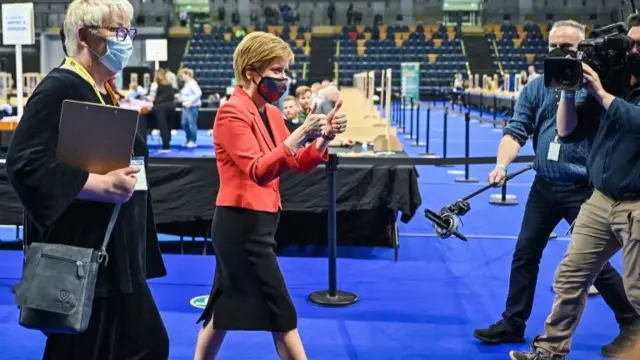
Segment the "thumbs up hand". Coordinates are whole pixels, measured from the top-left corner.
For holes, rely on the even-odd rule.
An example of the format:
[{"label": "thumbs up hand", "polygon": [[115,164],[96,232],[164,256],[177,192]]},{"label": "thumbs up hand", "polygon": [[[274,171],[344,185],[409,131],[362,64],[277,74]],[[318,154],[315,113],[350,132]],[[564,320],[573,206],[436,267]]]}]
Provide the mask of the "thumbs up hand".
[{"label": "thumbs up hand", "polygon": [[327,123],[323,129],[323,133],[327,136],[331,137],[345,132],[347,125],[347,119],[346,114],[340,112],[342,105],[342,100],[338,100],[334,107],[331,111],[327,116]]}]

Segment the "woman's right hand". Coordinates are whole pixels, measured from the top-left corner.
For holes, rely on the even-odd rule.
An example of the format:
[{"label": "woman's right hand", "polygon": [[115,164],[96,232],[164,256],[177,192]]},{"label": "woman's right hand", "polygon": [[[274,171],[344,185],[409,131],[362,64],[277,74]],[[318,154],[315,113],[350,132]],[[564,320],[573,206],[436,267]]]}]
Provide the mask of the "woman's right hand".
[{"label": "woman's right hand", "polygon": [[137,178],[135,174],[139,172],[140,168],[129,167],[112,171],[104,175],[106,202],[117,204],[121,204],[125,203],[130,199],[134,192],[135,186],[137,182]]},{"label": "woman's right hand", "polygon": [[323,128],[327,125],[327,116],[320,114],[316,114],[317,108],[318,106],[316,102],[313,106],[311,111],[300,128],[304,133],[305,137],[308,139],[314,139],[321,136]]}]

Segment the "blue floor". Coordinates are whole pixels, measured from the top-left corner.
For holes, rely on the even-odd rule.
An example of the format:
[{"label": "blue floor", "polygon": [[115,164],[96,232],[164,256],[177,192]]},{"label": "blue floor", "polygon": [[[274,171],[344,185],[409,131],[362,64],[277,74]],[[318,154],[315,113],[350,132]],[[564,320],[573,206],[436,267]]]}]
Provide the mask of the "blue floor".
[{"label": "blue floor", "polygon": [[[299,327],[310,359],[360,359],[364,360],[393,359],[480,360],[507,359],[510,349],[526,349],[529,345],[483,346],[471,336],[473,329],[489,325],[498,319],[503,310],[513,249],[533,173],[529,172],[514,180],[509,187],[509,194],[515,196],[521,204],[511,207],[498,207],[487,203],[498,190],[485,193],[471,201],[472,211],[464,217],[462,230],[469,238],[468,243],[453,239],[441,240],[433,236],[433,229],[420,210],[410,223],[400,225],[400,262],[394,263],[392,249],[364,247],[340,247],[338,264],[339,288],[357,293],[360,299],[356,305],[346,308],[324,308],[313,305],[307,299],[308,293],[327,287],[326,248],[291,246],[283,249],[280,263],[299,314]],[[190,304],[190,299],[208,294],[213,274],[214,257],[191,255],[165,255],[169,276],[152,281],[151,286],[168,329],[171,342],[171,359],[191,360],[198,328],[195,322],[199,310]],[[8,289],[19,277],[21,257],[19,252],[0,252],[0,360],[38,360],[45,339],[39,333],[25,330],[17,326],[17,312]],[[590,298],[586,311],[574,338],[570,359],[600,359],[599,348],[617,335],[617,326],[611,312],[599,297]],[[527,328],[527,342],[540,331],[554,299],[550,289],[555,268],[567,246],[566,224],[561,224],[556,231],[560,238],[550,241],[541,265],[534,310]],[[420,167],[420,187],[424,205],[436,210],[483,185],[454,183],[463,167],[440,168]],[[219,359],[276,359],[270,335],[261,333],[233,333],[228,335]],[[482,124],[471,124],[471,156],[493,156],[502,133]],[[450,114],[448,125],[448,156],[462,156],[464,152],[464,124],[462,118]],[[431,110],[431,151],[442,155],[443,111]],[[177,147],[167,156],[205,156],[212,152],[211,138],[202,133],[199,139],[200,149],[183,151]],[[471,176],[484,181],[492,166],[471,166]],[[0,239],[15,239],[14,229],[0,229]],[[423,148],[410,147],[402,136],[405,148],[412,155],[422,152]],[[619,257],[615,257],[614,266],[620,269]],[[521,154],[532,154],[528,145]],[[180,144],[182,139],[177,136],[174,143]]]}]

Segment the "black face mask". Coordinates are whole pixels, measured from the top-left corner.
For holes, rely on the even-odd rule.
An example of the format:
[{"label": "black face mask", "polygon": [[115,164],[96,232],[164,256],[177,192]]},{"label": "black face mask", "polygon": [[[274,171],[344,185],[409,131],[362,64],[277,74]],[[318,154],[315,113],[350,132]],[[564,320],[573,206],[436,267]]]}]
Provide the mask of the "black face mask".
[{"label": "black face mask", "polygon": [[556,48],[549,52],[547,55],[548,58],[556,58],[560,57],[561,58],[565,58],[569,57],[574,59],[577,58],[577,51],[564,48]]},{"label": "black face mask", "polygon": [[628,72],[636,77],[640,77],[640,53],[628,53],[626,56],[626,68]]},{"label": "black face mask", "polygon": [[282,79],[270,77],[261,77],[261,81],[257,84],[258,88],[258,93],[269,103],[274,103],[278,101],[285,93],[287,89],[287,84],[288,80],[286,78]]}]

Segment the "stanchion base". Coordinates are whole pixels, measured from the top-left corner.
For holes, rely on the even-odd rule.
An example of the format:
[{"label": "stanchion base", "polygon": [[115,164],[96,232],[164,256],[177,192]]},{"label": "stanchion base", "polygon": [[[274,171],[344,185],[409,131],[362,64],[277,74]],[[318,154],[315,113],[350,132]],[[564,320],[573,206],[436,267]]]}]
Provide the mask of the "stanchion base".
[{"label": "stanchion base", "polygon": [[338,290],[336,292],[336,296],[330,296],[329,290],[323,290],[319,291],[315,291],[309,295],[309,300],[313,303],[318,305],[336,307],[340,307],[352,305],[358,301],[358,297],[356,294],[344,291]]},{"label": "stanchion base", "polygon": [[549,237],[549,239],[554,239],[558,237],[558,235],[554,232],[552,232]]},{"label": "stanchion base", "polygon": [[457,178],[456,177],[455,182],[460,183],[478,183],[479,181],[478,179],[470,178]]},{"label": "stanchion base", "polygon": [[427,144],[423,142],[420,142],[417,144],[414,143],[409,146],[414,147],[420,147],[425,148],[423,147]]},{"label": "stanchion base", "polygon": [[515,199],[508,199],[508,198],[503,201],[502,199],[492,199],[488,202],[493,205],[506,206],[513,206],[518,205],[518,201]]},{"label": "stanchion base", "polygon": [[437,158],[438,156],[436,154],[432,153],[419,153],[419,156],[427,158]]},{"label": "stanchion base", "polygon": [[412,136],[414,135],[406,135],[404,138],[408,140],[416,139]]}]

